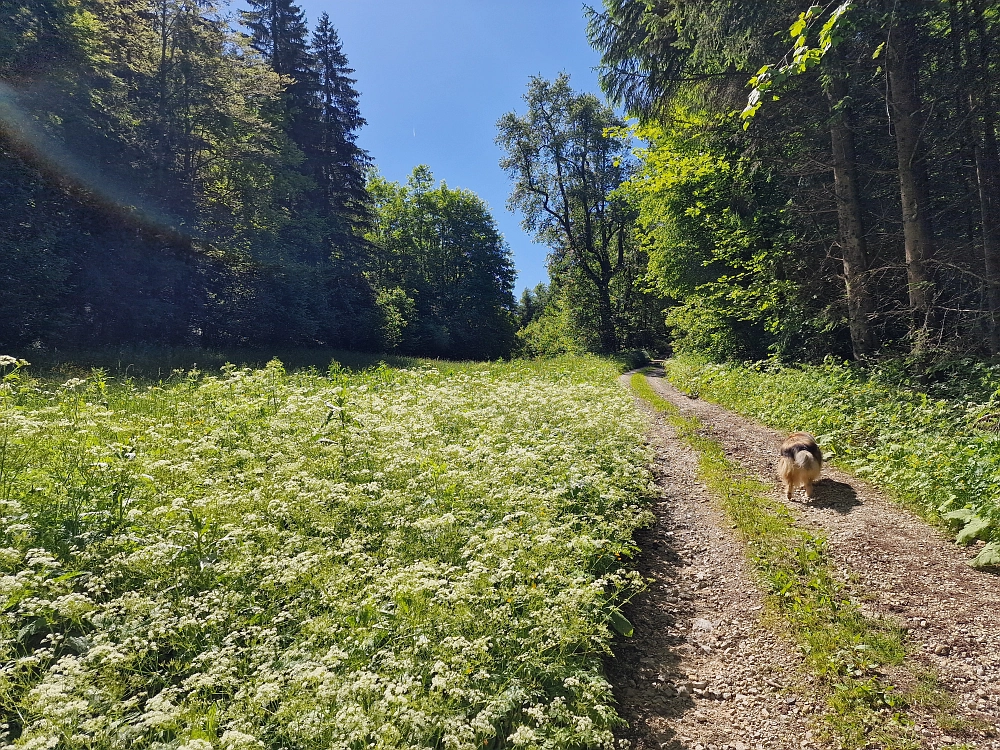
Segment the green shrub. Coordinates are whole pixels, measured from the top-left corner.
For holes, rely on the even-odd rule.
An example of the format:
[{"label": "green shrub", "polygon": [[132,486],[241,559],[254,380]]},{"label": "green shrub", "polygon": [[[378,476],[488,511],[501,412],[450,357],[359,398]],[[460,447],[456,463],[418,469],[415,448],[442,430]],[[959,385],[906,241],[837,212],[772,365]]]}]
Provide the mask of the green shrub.
[{"label": "green shrub", "polygon": [[540,315],[517,332],[522,354],[531,357],[558,356],[570,354],[582,354],[588,350],[588,346],[575,323],[573,313],[564,296],[556,294],[548,303]]},{"label": "green shrub", "polygon": [[715,309],[694,302],[672,308],[667,311],[666,323],[671,335],[672,348],[679,355],[700,355],[712,361],[720,362],[734,359],[742,354],[740,344],[731,320],[719,314]]}]

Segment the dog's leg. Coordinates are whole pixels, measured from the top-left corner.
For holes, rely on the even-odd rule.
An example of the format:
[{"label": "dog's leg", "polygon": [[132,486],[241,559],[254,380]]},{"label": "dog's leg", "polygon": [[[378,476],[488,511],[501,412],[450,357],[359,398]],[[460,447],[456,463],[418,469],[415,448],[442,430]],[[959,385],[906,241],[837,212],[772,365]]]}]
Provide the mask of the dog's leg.
[{"label": "dog's leg", "polygon": [[805,485],[805,490],[808,500],[812,500],[814,496],[813,480],[806,480]]},{"label": "dog's leg", "polygon": [[789,482],[785,482],[785,491],[786,497],[789,501],[792,499],[793,491],[793,485]]}]

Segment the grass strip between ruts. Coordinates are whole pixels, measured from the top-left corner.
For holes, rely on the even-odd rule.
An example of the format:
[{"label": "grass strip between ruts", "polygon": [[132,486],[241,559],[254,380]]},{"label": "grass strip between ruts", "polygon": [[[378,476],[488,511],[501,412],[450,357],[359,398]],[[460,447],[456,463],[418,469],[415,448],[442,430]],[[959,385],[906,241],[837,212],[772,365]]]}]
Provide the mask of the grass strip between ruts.
[{"label": "grass strip between ruts", "polygon": [[788,508],[774,498],[771,486],[748,476],[740,467],[726,458],[722,445],[704,435],[698,419],[682,415],[679,409],[656,392],[641,373],[631,376],[631,387],[675,428],[679,437],[698,453],[700,479],[721,502],[723,509],[746,545],[748,558],[769,593],[769,602],[803,652],[808,669],[817,677],[829,708],[826,717],[831,731],[845,749],[873,746],[891,749],[917,747],[907,709],[919,705],[943,710],[948,699],[937,687],[932,675],[916,675],[913,688],[899,690],[885,678],[885,669],[902,665],[906,654],[905,632],[887,619],[866,617],[851,600],[845,585],[837,580],[823,538],[797,526]]}]

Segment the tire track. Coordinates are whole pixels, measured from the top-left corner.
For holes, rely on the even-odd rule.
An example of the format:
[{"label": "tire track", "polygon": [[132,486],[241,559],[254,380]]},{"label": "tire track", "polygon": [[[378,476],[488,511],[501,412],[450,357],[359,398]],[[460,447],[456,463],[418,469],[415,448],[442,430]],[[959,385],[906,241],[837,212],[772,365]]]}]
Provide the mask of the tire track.
[{"label": "tire track", "polygon": [[632,639],[619,641],[606,669],[629,727],[619,735],[641,750],[652,748],[706,750],[774,750],[818,747],[818,705],[794,645],[781,638],[762,622],[763,598],[746,565],[743,547],[724,514],[697,478],[698,456],[678,438],[672,427],[654,414],[650,440],[656,452],[655,472],[660,493],[654,509],[657,519],[655,525],[636,536],[643,551],[638,561],[639,571],[651,581],[648,590],[624,609],[636,629]]}]

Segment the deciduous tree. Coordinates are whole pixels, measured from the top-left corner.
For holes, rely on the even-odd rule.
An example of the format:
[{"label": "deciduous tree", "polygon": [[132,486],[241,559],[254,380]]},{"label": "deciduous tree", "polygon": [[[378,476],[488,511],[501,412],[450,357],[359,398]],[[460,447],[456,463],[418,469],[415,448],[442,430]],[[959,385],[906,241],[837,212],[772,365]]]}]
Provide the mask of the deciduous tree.
[{"label": "deciduous tree", "polygon": [[618,350],[619,338],[612,298],[613,282],[622,274],[629,259],[635,215],[633,207],[613,193],[629,175],[632,163],[627,140],[610,135],[608,130],[624,127],[624,122],[609,107],[590,94],[578,94],[571,89],[568,76],[564,74],[552,81],[533,77],[526,95],[527,114],[508,113],[499,121],[497,142],[507,153],[501,164],[514,182],[509,205],[523,213],[524,226],[552,249],[552,266],[579,273],[592,290],[595,300],[600,348],[609,352]]}]

